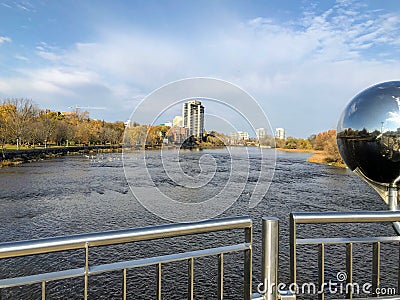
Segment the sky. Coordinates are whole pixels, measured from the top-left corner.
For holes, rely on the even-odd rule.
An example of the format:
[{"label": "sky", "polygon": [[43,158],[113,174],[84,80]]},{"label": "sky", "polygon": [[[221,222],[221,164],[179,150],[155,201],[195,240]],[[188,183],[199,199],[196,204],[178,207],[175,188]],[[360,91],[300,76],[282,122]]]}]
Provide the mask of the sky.
[{"label": "sky", "polygon": [[[349,101],[357,94],[371,85],[400,78],[400,5],[398,0],[375,1],[331,0],[318,1],[284,0],[252,1],[192,1],[154,0],[144,1],[92,0],[84,1],[62,0],[14,1],[0,0],[0,98],[31,98],[39,107],[60,111],[68,111],[73,106],[89,107],[90,117],[110,121],[126,121],[145,97],[168,83],[192,77],[210,77],[229,82],[243,89],[259,103],[273,128],[284,127],[288,136],[304,137],[336,127],[341,113]],[[155,109],[164,109],[161,101]]]}]

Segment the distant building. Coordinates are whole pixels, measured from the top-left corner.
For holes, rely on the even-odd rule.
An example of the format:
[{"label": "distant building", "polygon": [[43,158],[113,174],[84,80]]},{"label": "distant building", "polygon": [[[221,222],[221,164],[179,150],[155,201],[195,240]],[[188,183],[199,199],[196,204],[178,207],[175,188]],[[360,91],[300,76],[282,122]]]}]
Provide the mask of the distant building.
[{"label": "distant building", "polygon": [[183,127],[183,117],[181,116],[175,116],[173,120],[173,126],[176,127]]},{"label": "distant building", "polygon": [[183,104],[183,109],[182,113],[183,121],[183,125],[187,130],[188,137],[189,136],[202,137],[204,130],[204,107],[202,106],[200,101],[196,100],[191,100]]},{"label": "distant building", "polygon": [[130,121],[132,120],[126,120],[128,121],[124,122],[124,124],[126,128],[129,128],[134,124]]},{"label": "distant building", "polygon": [[249,140],[249,136],[248,132],[236,131],[238,132],[231,133],[230,136],[230,144],[234,145],[239,144],[244,144],[244,141],[248,141]]},{"label": "distant building", "polygon": [[173,123],[172,125],[172,122],[168,121],[164,123],[164,126],[172,127]]},{"label": "distant building", "polygon": [[259,141],[266,138],[267,137],[267,133],[265,129],[266,128],[259,128],[257,129],[256,130],[257,140]]},{"label": "distant building", "polygon": [[73,117],[78,115],[79,114],[75,111],[71,111],[73,112],[61,112],[61,115],[64,115],[66,117]]},{"label": "distant building", "polygon": [[238,131],[237,133],[239,141],[240,140],[249,140],[249,133],[247,132]]},{"label": "distant building", "polygon": [[276,128],[276,138],[281,139],[285,139],[286,137],[285,129],[283,128]]},{"label": "distant building", "polygon": [[187,131],[186,128],[182,127],[174,126],[169,130],[168,135],[171,137],[172,141],[173,142],[177,144],[182,144],[186,139],[187,134],[186,131]]}]

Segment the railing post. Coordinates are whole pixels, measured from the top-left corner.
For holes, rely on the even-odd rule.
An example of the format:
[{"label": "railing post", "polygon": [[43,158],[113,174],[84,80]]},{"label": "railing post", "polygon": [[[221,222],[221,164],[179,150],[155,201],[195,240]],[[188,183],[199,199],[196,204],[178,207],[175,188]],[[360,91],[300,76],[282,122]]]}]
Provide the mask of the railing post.
[{"label": "railing post", "polygon": [[251,300],[252,298],[252,226],[245,228],[245,242],[251,245],[249,249],[244,251],[244,300]]},{"label": "railing post", "polygon": [[269,300],[276,300],[278,295],[277,291],[278,279],[278,264],[279,242],[279,219],[274,217],[263,217],[262,222],[262,270],[263,288],[265,292],[264,299]]}]

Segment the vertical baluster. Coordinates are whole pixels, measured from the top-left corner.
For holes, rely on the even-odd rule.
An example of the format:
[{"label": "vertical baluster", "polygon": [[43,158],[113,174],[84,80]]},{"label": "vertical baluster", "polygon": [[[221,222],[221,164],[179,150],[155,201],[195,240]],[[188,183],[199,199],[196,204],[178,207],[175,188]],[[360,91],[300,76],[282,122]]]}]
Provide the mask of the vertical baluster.
[{"label": "vertical baluster", "polygon": [[347,276],[346,281],[346,298],[351,299],[353,298],[353,272],[353,245],[352,243],[348,243],[347,245],[346,243],[346,272]]},{"label": "vertical baluster", "polygon": [[[398,287],[397,292],[400,293],[400,242],[399,245],[399,253],[398,268]],[[1,293],[0,295],[0,300],[1,300]]]},{"label": "vertical baluster", "polygon": [[87,241],[85,244],[85,266],[84,283],[84,300],[87,300],[88,298],[88,282],[89,264],[89,258],[88,260],[89,252],[89,245]]},{"label": "vertical baluster", "polygon": [[223,299],[223,295],[224,277],[224,254],[222,253],[218,255],[218,291],[218,295],[217,299],[221,300]]},{"label": "vertical baluster", "polygon": [[296,238],[297,240],[296,233],[296,222],[292,213],[290,215],[290,233],[289,231],[290,237],[290,279],[291,283],[295,284],[297,279],[296,278]]},{"label": "vertical baluster", "polygon": [[127,298],[127,270],[125,267],[123,270],[123,300],[126,300]]},{"label": "vertical baluster", "polygon": [[244,251],[244,300],[251,300],[252,296],[252,227],[250,227],[245,229],[245,242],[251,245],[249,249]]},{"label": "vertical baluster", "polygon": [[373,242],[372,261],[372,288],[373,296],[377,296],[376,293],[377,290],[380,286],[380,242],[375,242],[374,244]]},{"label": "vertical baluster", "polygon": [[156,296],[157,300],[161,300],[162,298],[162,265],[163,264],[159,263],[157,265],[157,273],[156,277],[157,281],[157,284],[156,289],[157,287]]},{"label": "vertical baluster", "polygon": [[46,299],[46,283],[44,280],[42,283],[42,295],[41,299],[44,300]]},{"label": "vertical baluster", "polygon": [[189,300],[193,300],[194,298],[194,259],[193,257],[188,260],[188,298]]},{"label": "vertical baluster", "polygon": [[318,297],[320,300],[324,300],[324,289],[325,285],[324,270],[324,260],[325,248],[323,243],[319,245],[318,250],[318,272],[319,270],[318,279],[318,288],[320,291],[318,295]]}]

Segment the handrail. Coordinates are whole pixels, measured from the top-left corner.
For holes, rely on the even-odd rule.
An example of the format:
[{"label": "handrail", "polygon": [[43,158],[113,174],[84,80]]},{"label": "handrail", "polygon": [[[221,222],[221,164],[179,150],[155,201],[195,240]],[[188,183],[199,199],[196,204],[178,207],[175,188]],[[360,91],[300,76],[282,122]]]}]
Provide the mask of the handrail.
[{"label": "handrail", "polygon": [[297,224],[301,224],[342,223],[358,223],[381,222],[394,222],[400,220],[400,211],[361,211],[357,212],[295,212],[291,213],[291,217]]},{"label": "handrail", "polygon": [[172,237],[232,229],[250,228],[252,224],[250,217],[233,217],[220,219],[203,221],[192,223],[184,223],[170,224],[148,227],[100,232],[73,235],[22,241],[10,242],[0,244],[0,258],[5,258],[37,254],[41,254],[66,250],[85,249],[86,247],[112,245],[131,242],[148,240]]}]

